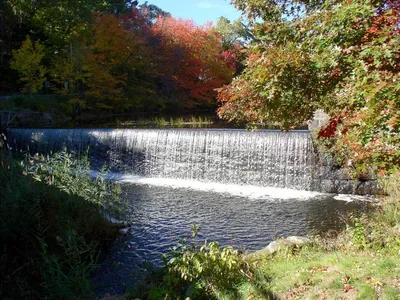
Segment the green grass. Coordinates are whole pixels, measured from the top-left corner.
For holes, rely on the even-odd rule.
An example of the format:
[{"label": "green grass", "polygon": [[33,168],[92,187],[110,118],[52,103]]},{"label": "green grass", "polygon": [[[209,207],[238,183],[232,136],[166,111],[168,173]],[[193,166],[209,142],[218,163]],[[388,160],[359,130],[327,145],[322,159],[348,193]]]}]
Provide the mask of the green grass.
[{"label": "green grass", "polygon": [[[332,251],[326,251],[317,247],[304,249],[295,255],[289,255],[278,254],[272,257],[264,257],[256,263],[257,272],[268,275],[268,280],[245,284],[241,290],[245,300],[248,296],[245,290],[255,290],[254,286],[250,289],[249,286],[268,285],[273,293],[284,298],[295,296],[300,298],[317,299],[324,295],[332,297],[336,295],[344,297],[355,294],[360,299],[375,299],[387,293],[392,295],[395,291],[400,296],[399,282],[400,266],[399,254],[391,253],[378,254],[368,251],[346,251],[342,250]],[[346,292],[346,285],[351,286]]]},{"label": "green grass", "polygon": [[180,128],[184,127],[185,123],[184,119],[182,117],[174,118],[171,117],[169,121],[169,126],[172,127]]}]

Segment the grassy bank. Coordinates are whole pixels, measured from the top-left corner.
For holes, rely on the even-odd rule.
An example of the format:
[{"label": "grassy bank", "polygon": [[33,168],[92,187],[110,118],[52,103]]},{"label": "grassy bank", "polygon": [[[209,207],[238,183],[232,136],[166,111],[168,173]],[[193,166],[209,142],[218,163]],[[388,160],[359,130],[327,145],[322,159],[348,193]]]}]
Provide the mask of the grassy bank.
[{"label": "grassy bank", "polygon": [[117,208],[118,189],[106,181],[100,174],[94,181],[86,172],[89,167],[88,162],[74,159],[67,153],[61,153],[48,157],[23,157],[16,159],[16,153],[12,153],[0,139],[0,299],[44,299],[67,299],[91,296],[93,292],[90,277],[100,249],[114,239],[118,231],[117,227],[105,219],[104,212],[112,207]]},{"label": "grassy bank", "polygon": [[215,123],[214,119],[206,116],[202,117],[203,116],[178,117],[171,117],[167,118],[163,116],[151,118],[139,118],[136,120],[126,121],[122,121],[116,120],[115,123],[117,127],[140,127],[142,126],[163,128],[167,127],[180,128],[188,127],[197,128],[207,127]]},{"label": "grassy bank", "polygon": [[218,244],[213,242],[199,245],[196,238],[185,240],[174,249],[164,269],[152,273],[148,278],[122,298],[129,299],[280,299],[400,299],[400,177],[392,176],[384,181],[388,196],[383,199],[373,212],[358,218],[352,217],[348,222],[347,228],[341,232],[337,232],[322,236],[313,236],[313,243],[302,247],[282,247],[273,255],[260,251],[249,254],[243,254],[231,248],[220,248]]},{"label": "grassy bank", "polygon": [[370,215],[352,219],[346,230],[333,237],[316,237],[312,246],[292,251],[288,251],[284,249],[274,256],[262,255],[249,255],[248,260],[257,274],[262,274],[264,279],[244,283],[238,290],[244,295],[243,299],[257,299],[257,286],[263,285],[280,298],[309,299],[399,299],[400,294],[400,179],[393,176],[386,181],[386,188],[389,196],[382,200],[381,206],[377,207],[375,212]]}]

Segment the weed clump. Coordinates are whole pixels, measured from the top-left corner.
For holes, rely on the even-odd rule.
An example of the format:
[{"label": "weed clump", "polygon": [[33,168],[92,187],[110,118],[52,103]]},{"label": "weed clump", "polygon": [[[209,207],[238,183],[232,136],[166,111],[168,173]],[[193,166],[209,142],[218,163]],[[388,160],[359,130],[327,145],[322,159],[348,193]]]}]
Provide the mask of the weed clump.
[{"label": "weed clump", "polygon": [[100,249],[114,239],[118,231],[117,227],[109,222],[104,216],[106,211],[118,209],[118,188],[104,179],[104,173],[99,173],[95,179],[90,178],[88,160],[79,160],[64,152],[45,157],[33,157],[27,156],[22,160],[17,160],[8,147],[3,136],[0,146],[0,298],[49,298],[66,299],[91,296],[93,291],[90,280],[90,275],[96,262]]}]

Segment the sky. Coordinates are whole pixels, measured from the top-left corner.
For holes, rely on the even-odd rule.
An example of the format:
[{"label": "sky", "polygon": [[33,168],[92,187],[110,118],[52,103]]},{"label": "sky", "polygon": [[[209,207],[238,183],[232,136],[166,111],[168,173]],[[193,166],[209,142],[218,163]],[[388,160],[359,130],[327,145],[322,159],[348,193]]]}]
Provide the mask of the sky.
[{"label": "sky", "polygon": [[[215,25],[219,17],[224,16],[232,21],[240,17],[241,13],[230,4],[230,0],[147,0],[149,4],[153,4],[159,7],[165,11],[171,13],[173,17],[177,18],[192,19],[200,26],[208,21],[212,21]],[[146,1],[143,0],[138,3],[142,4]]]}]

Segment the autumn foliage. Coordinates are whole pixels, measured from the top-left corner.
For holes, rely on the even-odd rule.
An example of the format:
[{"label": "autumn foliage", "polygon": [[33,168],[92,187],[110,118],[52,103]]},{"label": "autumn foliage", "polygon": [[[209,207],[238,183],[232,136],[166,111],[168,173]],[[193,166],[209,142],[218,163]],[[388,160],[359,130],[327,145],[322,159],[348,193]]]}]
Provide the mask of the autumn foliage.
[{"label": "autumn foliage", "polygon": [[[235,78],[231,84],[220,89],[218,97],[221,106],[218,112],[221,117],[231,121],[248,122],[277,122],[285,129],[290,129],[311,119],[316,109],[322,109],[331,116],[330,122],[318,134],[319,140],[344,164],[359,174],[371,169],[381,173],[392,171],[400,167],[400,77],[400,9],[398,1],[331,0],[323,1],[292,1],[292,5],[286,1],[255,0],[243,1],[238,0],[234,3],[240,8],[253,20],[260,42],[255,44],[247,60],[247,67],[241,75]],[[292,20],[288,21],[286,16],[291,14]],[[261,16],[265,21],[259,22]]]},{"label": "autumn foliage", "polygon": [[215,89],[231,81],[234,71],[234,67],[225,59],[219,34],[211,24],[200,26],[196,25],[192,20],[175,19],[171,17],[166,18],[159,18],[156,23],[152,28],[152,33],[159,41],[161,47],[161,51],[153,50],[160,60],[158,69],[162,77],[171,83],[178,92],[178,97],[184,101],[186,107],[190,107],[195,104],[210,103],[214,101],[216,94]]},{"label": "autumn foliage", "polygon": [[94,35],[90,42],[86,48],[86,60],[85,64],[87,72],[87,84],[88,90],[86,94],[91,104],[93,104],[97,107],[108,109],[121,109],[138,108],[141,97],[145,98],[147,95],[146,86],[148,83],[147,79],[151,78],[152,67],[150,58],[144,41],[137,37],[134,32],[126,29],[121,21],[116,17],[112,15],[97,15],[93,24],[93,29]]},{"label": "autumn foliage", "polygon": [[[107,110],[116,112],[131,111],[171,111],[201,108],[216,109],[216,89],[230,82],[236,70],[236,59],[223,48],[222,36],[212,24],[198,25],[191,20],[175,19],[158,7],[147,3],[140,5],[135,1],[113,1],[83,0],[81,1],[61,1],[59,5],[63,11],[62,17],[54,16],[54,9],[58,7],[47,3],[20,3],[21,13],[32,13],[31,19],[24,20],[29,27],[35,26],[39,28],[40,37],[29,36],[23,47],[29,44],[40,46],[40,61],[36,62],[35,72],[41,72],[37,87],[32,88],[33,80],[28,84],[26,79],[27,73],[22,70],[31,57],[26,54],[20,55],[25,49],[14,50],[13,68],[18,71],[26,90],[40,91],[45,79],[50,80],[51,90],[69,98],[71,103],[87,110]],[[14,3],[7,0],[4,5],[12,10]],[[39,39],[44,42],[38,44]],[[65,20],[71,20],[64,24]]]},{"label": "autumn foliage", "polygon": [[108,109],[126,108],[141,108],[144,99],[159,99],[164,105],[170,101],[179,102],[183,108],[191,108],[196,105],[202,105],[215,102],[216,93],[214,89],[230,82],[233,72],[222,56],[221,42],[218,33],[211,25],[199,26],[190,20],[175,19],[171,17],[159,17],[154,24],[148,24],[143,16],[136,10],[132,10],[120,19],[112,15],[97,15],[93,25],[94,36],[87,48],[87,55],[88,87],[87,96],[100,107]]}]

